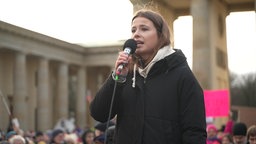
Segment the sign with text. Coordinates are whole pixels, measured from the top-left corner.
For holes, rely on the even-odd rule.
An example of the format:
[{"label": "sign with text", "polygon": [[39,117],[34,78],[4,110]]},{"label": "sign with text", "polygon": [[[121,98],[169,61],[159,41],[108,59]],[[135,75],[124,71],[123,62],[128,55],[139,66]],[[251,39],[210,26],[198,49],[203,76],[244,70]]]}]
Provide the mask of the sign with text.
[{"label": "sign with text", "polygon": [[230,111],[229,90],[204,90],[205,105],[206,113],[206,117],[217,117],[228,116]]}]

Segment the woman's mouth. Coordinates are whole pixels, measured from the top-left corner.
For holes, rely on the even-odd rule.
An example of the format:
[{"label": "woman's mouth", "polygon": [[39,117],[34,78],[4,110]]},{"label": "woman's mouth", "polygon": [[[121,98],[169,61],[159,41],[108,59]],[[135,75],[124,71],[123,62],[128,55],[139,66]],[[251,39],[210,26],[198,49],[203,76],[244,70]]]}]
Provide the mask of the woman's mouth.
[{"label": "woman's mouth", "polygon": [[139,47],[144,44],[142,41],[137,41],[137,47]]}]

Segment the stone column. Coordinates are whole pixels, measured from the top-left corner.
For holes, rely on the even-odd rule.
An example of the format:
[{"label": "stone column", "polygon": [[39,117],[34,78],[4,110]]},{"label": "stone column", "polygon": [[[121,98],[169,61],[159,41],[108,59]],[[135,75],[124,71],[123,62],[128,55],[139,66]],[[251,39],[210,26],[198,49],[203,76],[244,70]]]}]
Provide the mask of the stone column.
[{"label": "stone column", "polygon": [[65,63],[61,63],[59,66],[58,73],[58,77],[57,92],[56,105],[54,104],[53,108],[56,109],[57,120],[61,119],[62,118],[68,118],[68,65]]},{"label": "stone column", "polygon": [[78,75],[77,88],[76,107],[76,123],[79,127],[84,128],[86,123],[86,71],[84,67],[80,67],[78,71]]},{"label": "stone column", "polygon": [[207,89],[211,88],[211,85],[210,80],[211,82],[212,69],[211,64],[212,66],[211,59],[212,59],[210,43],[210,36],[209,32],[210,24],[209,5],[209,1],[205,0],[192,0],[191,3],[191,13],[193,17],[193,71],[195,75],[201,84],[203,88],[203,89]]},{"label": "stone column", "polygon": [[40,130],[44,131],[48,129],[51,129],[51,120],[49,116],[50,112],[50,108],[49,104],[50,102],[49,87],[49,64],[47,59],[43,58],[42,57],[39,61],[38,73],[37,80],[38,78],[37,99],[37,128]]},{"label": "stone column", "polygon": [[27,97],[27,84],[26,65],[26,55],[23,53],[18,52],[15,56],[14,67],[14,88],[13,107],[13,116],[17,118],[20,124],[20,126],[23,130],[27,130],[28,127],[27,122],[28,117],[27,112],[27,105],[26,101]]},{"label": "stone column", "polygon": [[130,0],[133,5],[133,11],[136,12],[138,10],[144,8],[147,4],[148,6],[153,4],[152,0]]},{"label": "stone column", "polygon": [[226,4],[219,1],[192,0],[191,7],[191,13],[193,17],[193,71],[200,82],[204,90],[205,89],[229,89],[228,78],[227,53],[226,36],[225,18],[227,14],[227,11],[225,5]]},{"label": "stone column", "polygon": [[[191,13],[193,17],[193,71],[204,89],[209,89],[213,90],[220,89],[229,89],[227,61],[226,31],[225,23],[225,19],[227,12],[226,4],[221,1],[217,1],[211,0],[213,1],[199,0],[192,0],[191,7]],[[214,119],[215,125],[219,128],[227,122],[227,117],[219,117]]]},{"label": "stone column", "polygon": [[159,10],[159,12],[163,17],[167,23],[170,31],[170,34],[171,46],[174,47],[174,33],[173,24],[176,18],[177,18],[175,14],[175,12],[170,9],[166,8],[164,5],[160,5],[158,6],[159,8],[158,12]]}]

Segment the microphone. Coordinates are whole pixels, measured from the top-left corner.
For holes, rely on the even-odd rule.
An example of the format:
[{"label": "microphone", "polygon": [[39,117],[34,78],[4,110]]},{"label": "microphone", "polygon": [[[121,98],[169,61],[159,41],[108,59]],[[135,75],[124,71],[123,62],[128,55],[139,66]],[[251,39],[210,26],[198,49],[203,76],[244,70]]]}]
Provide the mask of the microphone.
[{"label": "microphone", "polygon": [[[126,55],[128,55],[133,54],[135,51],[137,47],[137,44],[135,40],[133,39],[129,39],[124,43],[123,50]],[[116,71],[116,75],[120,75],[121,73],[121,72],[126,64],[122,63],[124,64],[120,64],[117,69]]]},{"label": "microphone", "polygon": [[[113,93],[111,100],[109,113],[107,123],[106,129],[108,129],[110,121],[110,120],[112,113],[112,109],[115,95],[117,82],[119,81],[121,82],[125,82],[121,80],[123,79],[120,80],[122,81],[120,81],[119,76],[121,77],[123,76],[120,76],[121,72],[126,65],[127,64],[123,63],[118,66],[116,71],[114,75],[114,73],[112,73],[112,77],[115,79],[115,83]],[[124,43],[123,50],[126,55],[129,55],[134,53],[137,47],[137,42],[133,39],[129,39]],[[107,142],[107,136],[108,131],[106,131],[104,144],[108,143]]]}]

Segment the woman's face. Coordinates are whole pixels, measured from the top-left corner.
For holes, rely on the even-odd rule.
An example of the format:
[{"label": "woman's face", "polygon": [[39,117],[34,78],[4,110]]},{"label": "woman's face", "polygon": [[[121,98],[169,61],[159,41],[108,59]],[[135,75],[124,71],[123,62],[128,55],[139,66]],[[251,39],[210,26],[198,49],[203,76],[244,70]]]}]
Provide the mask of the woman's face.
[{"label": "woman's face", "polygon": [[135,53],[140,56],[146,62],[148,62],[152,58],[158,49],[158,38],[157,31],[153,23],[153,22],[146,18],[142,17],[138,17],[134,19],[132,23],[132,30],[131,28],[132,33],[132,37],[137,43],[137,48]]},{"label": "woman's face", "polygon": [[94,134],[93,132],[89,132],[89,134],[88,132],[85,138],[86,143],[89,144],[93,144]]},{"label": "woman's face", "polygon": [[232,142],[227,138],[229,137],[224,136],[222,139],[222,144],[230,144]]},{"label": "woman's face", "polygon": [[248,138],[249,144],[256,144],[256,136],[249,136],[249,140]]},{"label": "woman's face", "polygon": [[59,133],[58,135],[54,137],[54,142],[57,144],[61,144],[64,140],[64,133]]},{"label": "woman's face", "polygon": [[207,137],[210,138],[216,137],[217,133],[216,130],[215,130],[211,128],[211,130],[210,128],[207,132]]}]

